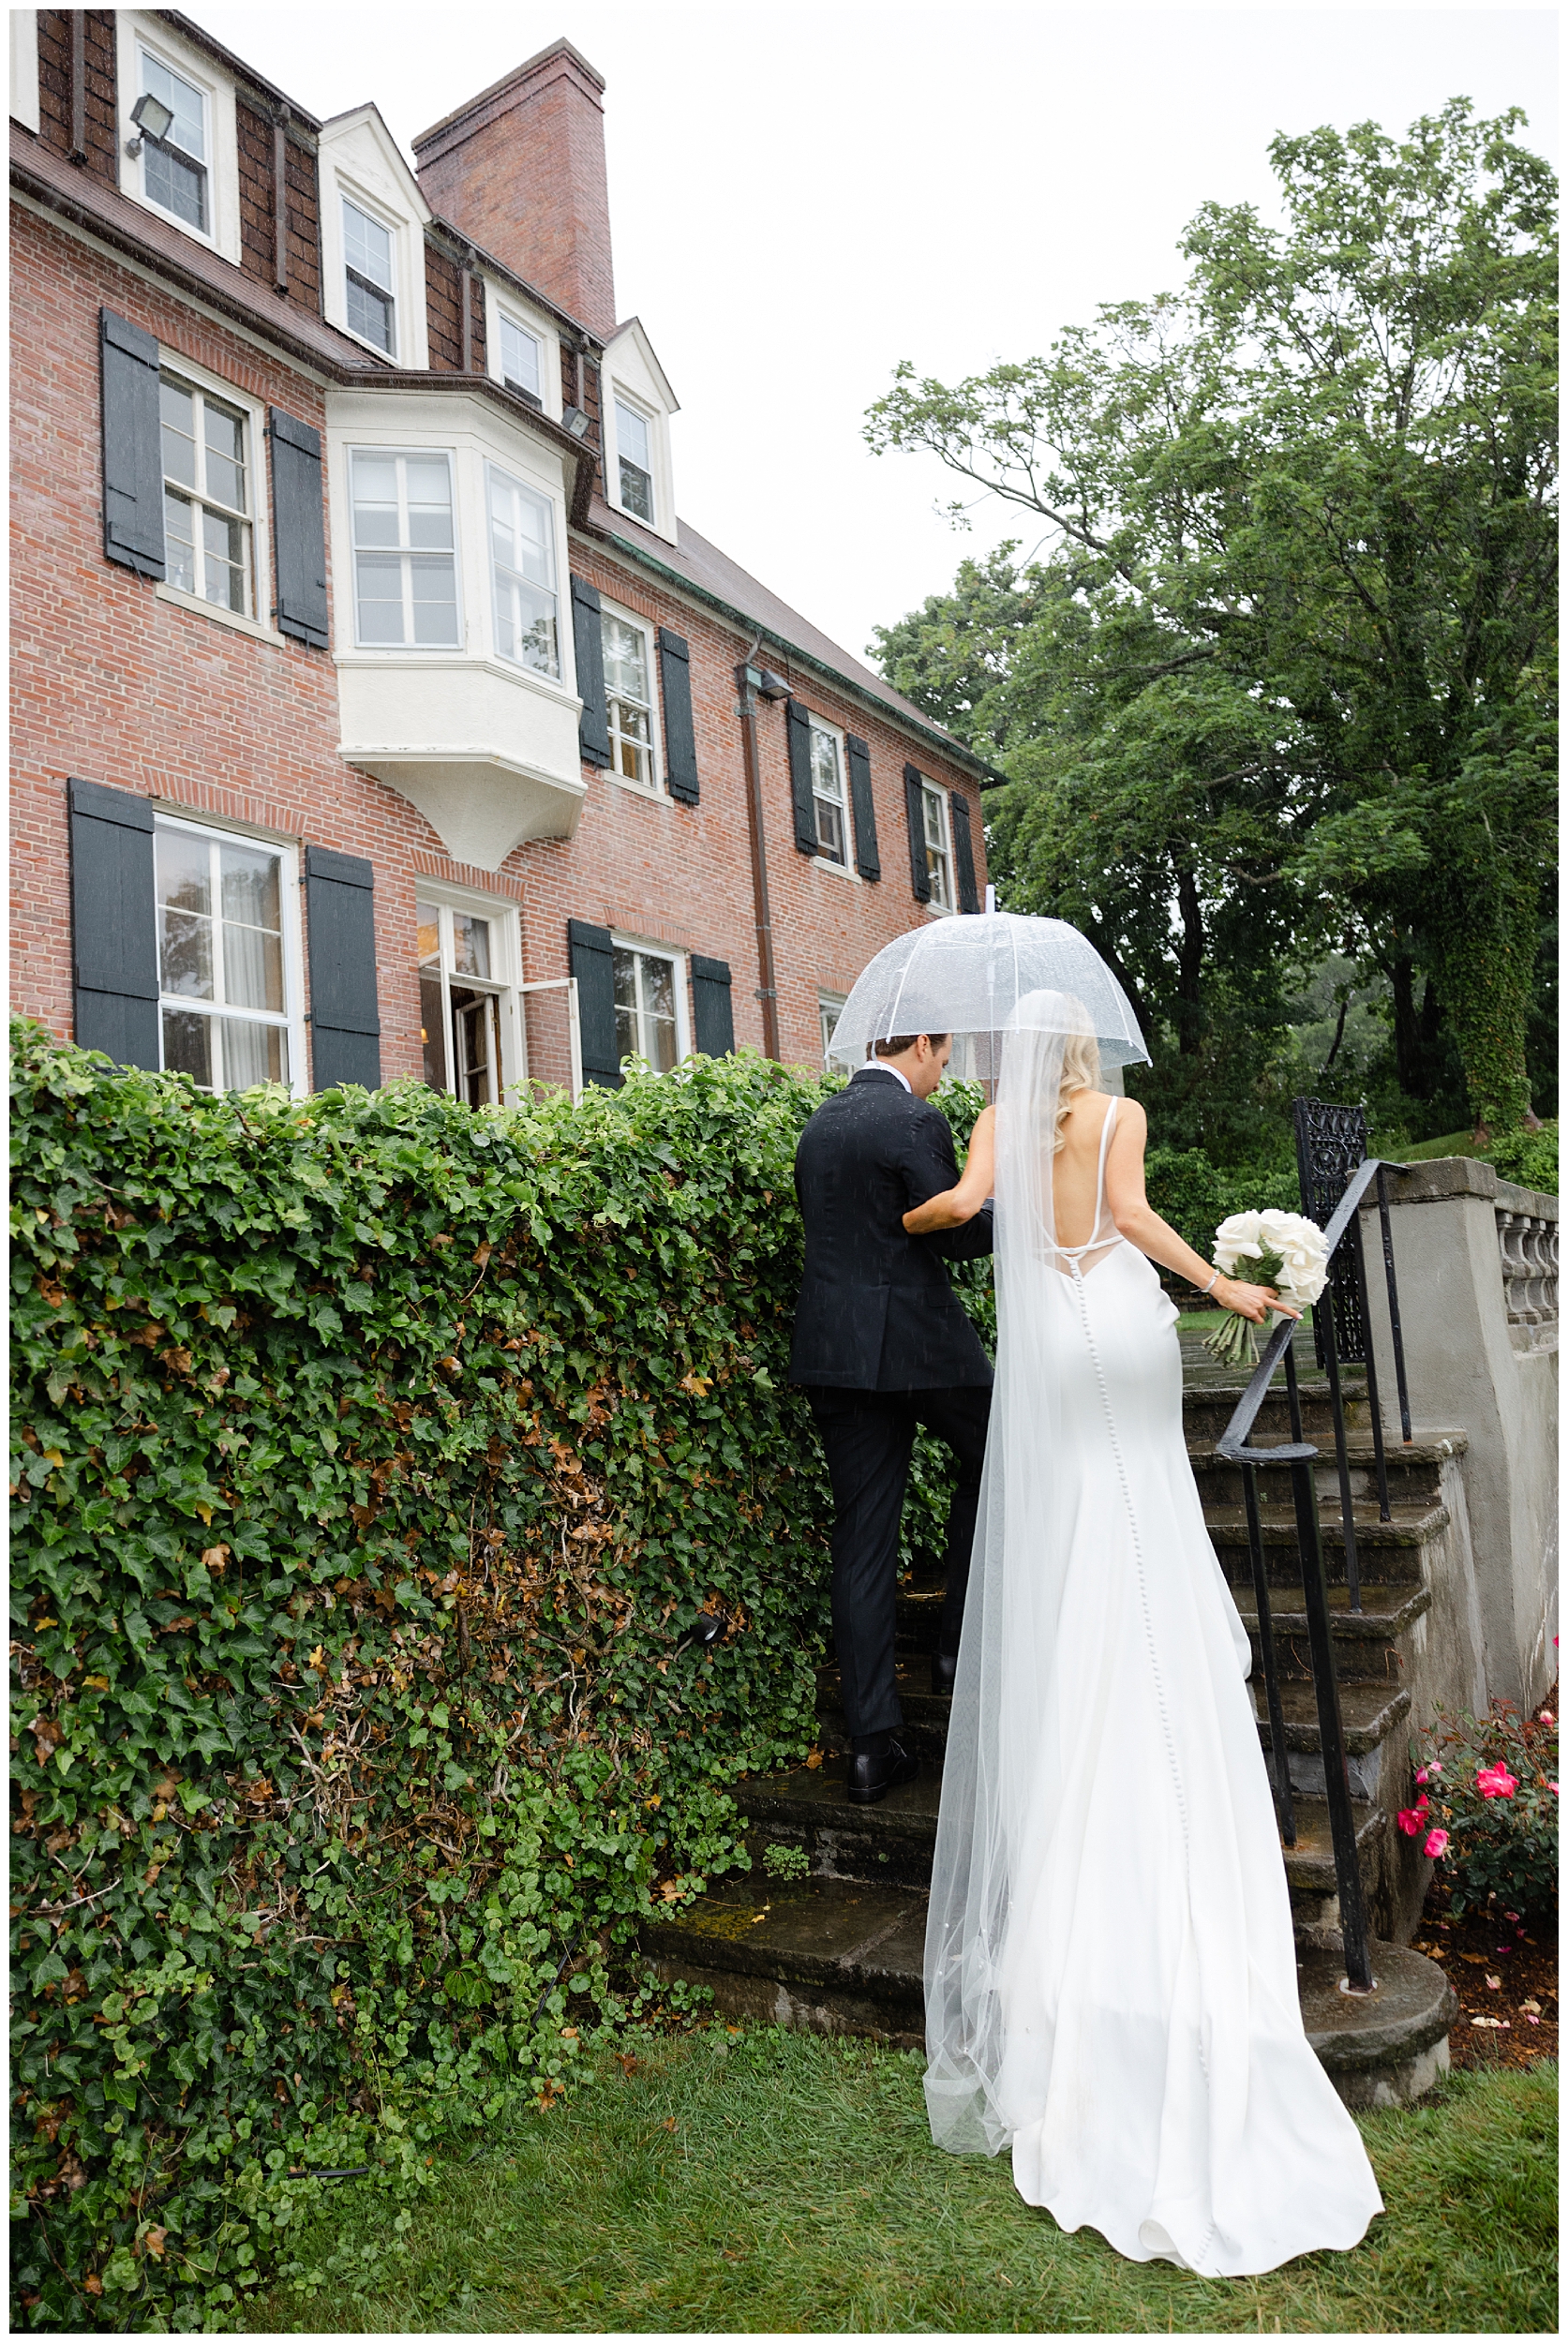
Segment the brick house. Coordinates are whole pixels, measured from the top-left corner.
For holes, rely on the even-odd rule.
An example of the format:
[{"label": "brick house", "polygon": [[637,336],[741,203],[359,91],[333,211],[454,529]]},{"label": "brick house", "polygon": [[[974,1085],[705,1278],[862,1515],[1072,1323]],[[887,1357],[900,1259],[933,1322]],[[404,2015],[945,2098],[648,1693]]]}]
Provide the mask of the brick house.
[{"label": "brick house", "polygon": [[750,1046],[794,1063],[818,1061],[842,995],[877,948],[918,921],[976,908],[984,881],[975,757],[675,516],[675,397],[643,322],[616,317],[599,75],[562,39],[420,137],[412,172],[371,104],[320,123],[176,11],[10,12],[13,384],[12,1007],[127,1063],[183,1069],[214,1088],[276,1077],[299,1089],[418,1075],[478,1105],[530,1079],[615,1083],[628,1051],[667,1067],[689,1051]]}]

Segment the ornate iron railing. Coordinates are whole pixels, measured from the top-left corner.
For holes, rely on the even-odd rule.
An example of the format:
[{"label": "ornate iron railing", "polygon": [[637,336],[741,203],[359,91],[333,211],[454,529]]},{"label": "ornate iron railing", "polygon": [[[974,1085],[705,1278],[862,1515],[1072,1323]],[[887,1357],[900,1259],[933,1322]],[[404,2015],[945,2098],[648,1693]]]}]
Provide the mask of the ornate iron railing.
[{"label": "ornate iron railing", "polygon": [[[1366,1901],[1358,1857],[1321,1530],[1316,1471],[1322,1452],[1305,1437],[1292,1340],[1294,1322],[1282,1319],[1268,1338],[1250,1382],[1216,1447],[1218,1457],[1241,1468],[1272,1750],[1272,1775],[1282,1841],[1292,1847],[1297,1836],[1256,1479],[1257,1468],[1289,1466],[1349,1991],[1359,1993],[1373,1992]],[[1371,1341],[1360,1207],[1374,1186],[1379,1205],[1393,1355],[1404,1443],[1412,1440],[1386,1182],[1405,1167],[1369,1159],[1351,1168],[1324,1231],[1332,1267],[1342,1259],[1350,1264],[1362,1328],[1381,1519],[1391,1519],[1383,1435]],[[1346,1556],[1348,1598],[1352,1612],[1362,1611],[1340,1366],[1333,1309],[1321,1306],[1313,1313],[1328,1380]],[[1281,1360],[1284,1364],[1292,1438],[1271,1448],[1250,1445],[1253,1426]]]}]

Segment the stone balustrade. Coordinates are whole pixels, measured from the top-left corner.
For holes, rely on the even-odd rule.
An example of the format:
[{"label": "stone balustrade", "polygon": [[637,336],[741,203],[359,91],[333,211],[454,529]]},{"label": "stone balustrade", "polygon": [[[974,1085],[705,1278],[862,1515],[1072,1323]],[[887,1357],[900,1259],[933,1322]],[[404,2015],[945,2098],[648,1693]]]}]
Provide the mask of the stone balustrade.
[{"label": "stone balustrade", "polygon": [[[1516,1351],[1554,1350],[1558,1347],[1558,1317],[1559,1228],[1555,1199],[1541,1199],[1527,1191],[1508,1189],[1512,1197],[1529,1197],[1529,1209],[1511,1208],[1499,1201],[1495,1212],[1510,1337]],[[1555,1207],[1549,1216],[1538,1209],[1543,1201]]]}]

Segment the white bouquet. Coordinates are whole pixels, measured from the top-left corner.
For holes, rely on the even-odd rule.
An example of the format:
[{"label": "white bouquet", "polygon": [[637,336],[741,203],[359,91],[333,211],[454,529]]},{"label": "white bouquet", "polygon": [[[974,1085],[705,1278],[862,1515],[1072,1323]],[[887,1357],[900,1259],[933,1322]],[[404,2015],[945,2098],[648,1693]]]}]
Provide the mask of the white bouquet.
[{"label": "white bouquet", "polygon": [[[1232,1215],[1217,1230],[1212,1259],[1223,1275],[1276,1289],[1282,1301],[1303,1311],[1317,1302],[1328,1279],[1328,1254],[1322,1231],[1302,1215],[1272,1209]],[[1222,1362],[1233,1366],[1255,1362],[1259,1354],[1257,1331],[1252,1322],[1233,1312],[1227,1312],[1219,1331],[1205,1339],[1204,1348]]]}]

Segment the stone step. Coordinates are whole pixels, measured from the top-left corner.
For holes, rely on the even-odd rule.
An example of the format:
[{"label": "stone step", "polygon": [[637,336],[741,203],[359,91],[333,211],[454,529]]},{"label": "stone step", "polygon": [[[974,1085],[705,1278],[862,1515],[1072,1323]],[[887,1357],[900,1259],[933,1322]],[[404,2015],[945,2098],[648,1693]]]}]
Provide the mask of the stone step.
[{"label": "stone step", "polygon": [[[1363,1581],[1419,1583],[1424,1579],[1422,1549],[1441,1539],[1451,1524],[1446,1505],[1392,1506],[1390,1521],[1381,1521],[1375,1504],[1351,1504],[1359,1573]],[[1251,1584],[1250,1546],[1244,1505],[1204,1505],[1204,1521],[1225,1574],[1232,1582]],[[1298,1534],[1293,1508],[1261,1502],[1259,1509],[1261,1537],[1271,1582],[1300,1582]],[[1346,1531],[1337,1494],[1332,1501],[1319,1500],[1319,1530],[1326,1574],[1332,1582],[1343,1576],[1346,1565]]]},{"label": "stone step", "polygon": [[[1434,1433],[1421,1436],[1407,1446],[1395,1438],[1385,1445],[1385,1465],[1391,1502],[1396,1506],[1429,1506],[1439,1500],[1443,1468],[1469,1446],[1464,1433]],[[1214,1441],[1190,1437],[1187,1451],[1202,1500],[1224,1506],[1241,1505],[1242,1469],[1219,1458]],[[1378,1497],[1374,1446],[1370,1434],[1357,1432],[1347,1438],[1347,1459],[1352,1500],[1377,1506]],[[1258,1467],[1260,1501],[1285,1506],[1292,1502],[1290,1466]],[[1337,1507],[1339,1494],[1336,1454],[1331,1437],[1318,1441],[1323,1453],[1315,1475],[1320,1499]],[[1271,1438],[1259,1445],[1280,1445]]]},{"label": "stone step", "polygon": [[[1396,1803],[1403,1797],[1408,1767],[1408,1722],[1411,1705],[1410,1690],[1378,1682],[1351,1680],[1340,1686],[1339,1708],[1352,1798],[1375,1804],[1390,1789]],[[1294,1679],[1282,1682],[1280,1689],[1291,1786],[1299,1797],[1322,1798],[1325,1793],[1316,1687],[1309,1679]],[[1261,1670],[1250,1684],[1262,1748],[1272,1753],[1273,1739]]]},{"label": "stone step", "polygon": [[[927,1899],[918,1892],[825,1878],[787,1884],[769,1881],[754,1870],[749,1876],[724,1880],[689,1910],[644,1923],[640,1948],[661,1977],[707,1986],[720,2013],[825,2034],[850,2034],[917,2051],[924,2048],[922,1966]],[[1448,2065],[1447,2036],[1458,2005],[1439,1964],[1400,1946],[1379,1942],[1371,1948],[1378,1991],[1365,1999],[1341,1993],[1342,1958],[1329,1948],[1302,1949],[1297,1960],[1298,1990],[1308,2039],[1348,2105],[1357,2108],[1409,2102],[1429,2088]]]},{"label": "stone step", "polygon": [[[1399,1682],[1403,1664],[1397,1642],[1431,1606],[1431,1592],[1426,1584],[1367,1580],[1362,1585],[1362,1611],[1351,1611],[1348,1587],[1340,1580],[1328,1586],[1328,1606],[1337,1675],[1343,1686],[1353,1681],[1372,1681],[1390,1688]],[[1305,1598],[1298,1579],[1271,1588],[1270,1607],[1277,1664],[1285,1679],[1310,1678],[1312,1672]],[[1262,1682],[1262,1658],[1257,1629],[1257,1610],[1250,1585],[1233,1581],[1232,1589],[1242,1622],[1253,1641],[1255,1678]]]},{"label": "stone step", "polygon": [[[1224,1433],[1247,1387],[1244,1380],[1195,1384],[1188,1379],[1183,1395],[1184,1426],[1188,1440],[1215,1441]],[[1333,1443],[1333,1413],[1327,1380],[1317,1375],[1302,1379],[1298,1385],[1305,1439]],[[1252,1438],[1261,1443],[1292,1439],[1288,1396],[1282,1377],[1277,1375],[1255,1419]],[[1352,1369],[1341,1381],[1348,1431],[1370,1431],[1364,1380]]]},{"label": "stone step", "polygon": [[[804,1851],[812,1877],[923,1891],[929,1888],[941,1791],[941,1764],[923,1761],[918,1778],[891,1791],[874,1806],[853,1807],[844,1797],[845,1761],[829,1755],[821,1766],[740,1783],[732,1791],[748,1824],[746,1843],[755,1872],[766,1877],[766,1850],[770,1843]],[[1294,1802],[1298,1843],[1283,1854],[1292,1896],[1314,1925],[1322,1924],[1322,1903],[1335,1893],[1335,1874],[1326,1803],[1305,1796]],[[1357,1842],[1371,1881],[1377,1843],[1389,1819],[1381,1810],[1356,1802]]]}]

